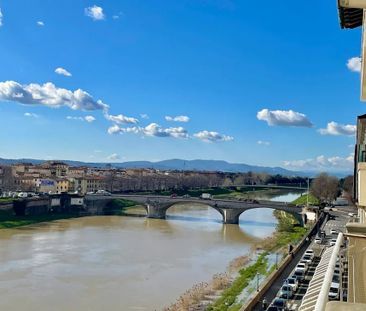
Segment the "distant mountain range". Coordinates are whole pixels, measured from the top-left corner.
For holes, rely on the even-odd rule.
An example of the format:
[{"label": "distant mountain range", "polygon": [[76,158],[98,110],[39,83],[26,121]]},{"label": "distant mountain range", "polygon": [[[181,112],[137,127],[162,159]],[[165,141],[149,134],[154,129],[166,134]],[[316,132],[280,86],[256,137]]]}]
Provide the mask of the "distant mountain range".
[{"label": "distant mountain range", "polygon": [[[193,160],[171,159],[172,160],[167,160],[155,162],[145,161],[134,161],[118,163],[111,163],[113,167],[120,168],[150,168],[162,170],[184,170],[207,171],[215,171],[230,172],[234,173],[239,172],[250,172],[248,171],[259,173],[259,172],[271,174],[271,175],[280,174],[286,176],[304,176],[313,175],[304,172],[292,171],[279,167],[269,167],[249,165],[248,164],[230,163],[220,160]],[[0,158],[0,164],[8,165],[27,162],[25,163],[40,164],[46,160],[32,159],[6,159]],[[108,163],[97,163],[66,160],[59,160],[66,163],[71,166],[105,167]]]}]

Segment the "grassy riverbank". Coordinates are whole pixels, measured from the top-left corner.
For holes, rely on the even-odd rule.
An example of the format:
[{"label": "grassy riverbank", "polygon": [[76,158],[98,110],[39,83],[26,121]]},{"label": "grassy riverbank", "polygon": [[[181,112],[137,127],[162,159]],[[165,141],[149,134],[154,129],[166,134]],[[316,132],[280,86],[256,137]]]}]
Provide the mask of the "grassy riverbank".
[{"label": "grassy riverbank", "polygon": [[300,205],[306,205],[307,203],[307,197],[309,196],[309,204],[312,205],[319,205],[319,200],[312,195],[311,194],[307,195],[308,194],[304,194],[292,202],[293,204]]},{"label": "grassy riverbank", "polygon": [[130,200],[122,199],[115,199],[108,203],[108,204],[105,209],[105,213],[109,215],[125,215],[125,213],[128,209],[139,205],[135,202]]},{"label": "grassy riverbank", "polygon": [[279,253],[285,255],[289,244],[295,245],[299,243],[304,236],[308,232],[308,228],[305,228],[298,226],[297,221],[293,215],[280,211],[274,211],[274,214],[278,221],[276,233],[262,242],[262,243],[256,247],[262,251],[255,263],[247,267],[243,268],[239,271],[239,276],[231,283],[230,287],[224,290],[219,299],[218,299],[206,309],[212,311],[239,311],[243,303],[238,298],[256,276],[258,274],[262,276],[267,276],[275,269],[275,265],[269,266],[268,259],[269,254]]},{"label": "grassy riverbank", "polygon": [[16,216],[11,214],[7,212],[0,212],[0,229],[5,229],[19,227],[38,223],[52,221],[56,220],[73,218],[78,217],[78,215],[72,214],[52,214],[40,215],[20,216]]},{"label": "grassy riverbank", "polygon": [[0,198],[0,205],[1,203],[6,204],[11,203],[16,199],[12,198]]},{"label": "grassy riverbank", "polygon": [[239,271],[239,275],[234,281],[230,287],[223,291],[222,296],[206,309],[208,311],[235,311],[240,309],[241,305],[240,303],[236,303],[237,298],[242,292],[256,276],[258,273],[262,275],[266,275],[268,266],[267,251],[259,256],[256,262],[248,267],[244,268]]}]

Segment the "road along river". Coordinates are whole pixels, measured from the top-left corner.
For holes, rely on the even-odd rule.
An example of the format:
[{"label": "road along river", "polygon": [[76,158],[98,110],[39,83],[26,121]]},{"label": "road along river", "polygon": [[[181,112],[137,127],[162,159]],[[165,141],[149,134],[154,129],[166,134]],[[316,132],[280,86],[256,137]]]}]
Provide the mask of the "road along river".
[{"label": "road along river", "polygon": [[79,310],[159,310],[173,302],[186,290],[196,283],[210,280],[213,275],[219,272],[224,272],[232,259],[249,253],[250,249],[266,237],[272,235],[275,230],[276,220],[270,209],[260,209],[250,210],[242,214],[240,225],[221,225],[221,215],[212,208],[202,205],[182,205],[169,208],[167,221],[134,217],[106,216],[89,217],[65,220],[12,229],[0,229],[0,310],[16,311],[25,310]]}]

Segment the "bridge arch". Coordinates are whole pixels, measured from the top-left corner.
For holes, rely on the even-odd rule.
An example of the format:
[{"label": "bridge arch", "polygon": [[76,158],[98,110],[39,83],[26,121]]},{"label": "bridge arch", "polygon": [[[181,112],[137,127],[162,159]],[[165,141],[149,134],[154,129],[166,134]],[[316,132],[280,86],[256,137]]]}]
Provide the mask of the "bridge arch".
[{"label": "bridge arch", "polygon": [[302,209],[285,203],[261,201],[244,201],[222,200],[200,200],[196,198],[175,198],[152,196],[133,196],[121,195],[108,198],[92,198],[93,207],[95,203],[102,204],[102,201],[106,202],[115,199],[125,199],[133,201],[145,207],[147,217],[152,218],[165,219],[167,210],[171,207],[178,204],[197,204],[209,206],[218,211],[222,216],[224,224],[239,224],[239,218],[242,213],[248,210],[260,208],[267,208],[284,211],[294,215],[302,226],[304,223],[302,213]]},{"label": "bridge arch", "polygon": [[[169,213],[169,209],[176,207],[182,207],[184,210],[184,206],[188,206],[192,207],[192,205],[198,206],[197,210],[201,205],[201,207],[205,207],[214,212],[215,210],[214,215],[210,215],[213,217],[197,217],[197,219],[205,219],[205,218],[210,221],[220,222],[223,218],[224,216],[221,209],[217,208],[213,202],[206,201],[202,200],[198,201],[177,201],[169,203],[164,205],[166,215],[171,217],[174,216]],[[220,217],[221,215],[221,218],[219,219],[215,217]],[[180,216],[184,218],[184,215]]]},{"label": "bridge arch", "polygon": [[302,213],[302,210],[294,210],[294,209],[290,207],[276,206],[261,206],[259,203],[258,206],[253,206],[246,208],[246,209],[239,217],[247,211],[249,210],[260,209],[266,208],[274,211],[281,211],[291,215],[297,220],[300,226],[304,226],[305,220],[304,222],[304,217]]}]

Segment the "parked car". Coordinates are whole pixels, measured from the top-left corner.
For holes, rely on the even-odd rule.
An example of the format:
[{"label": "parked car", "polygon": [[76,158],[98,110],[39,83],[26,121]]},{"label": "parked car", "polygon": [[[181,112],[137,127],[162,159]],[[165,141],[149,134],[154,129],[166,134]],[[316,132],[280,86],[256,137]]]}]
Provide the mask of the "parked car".
[{"label": "parked car", "polygon": [[314,241],[316,244],[322,244],[323,240],[321,237],[317,236]]},{"label": "parked car", "polygon": [[335,229],[331,229],[330,232],[331,235],[336,234],[338,234],[338,231]]},{"label": "parked car", "polygon": [[277,308],[277,310],[279,310],[288,311],[289,309],[287,300],[283,299],[284,298],[280,298],[276,297],[270,306],[271,307]]},{"label": "parked car", "polygon": [[295,269],[293,276],[294,277],[298,280],[299,283],[304,281],[305,279],[305,270],[303,269]]},{"label": "parked car", "polygon": [[285,284],[286,284],[292,287],[294,293],[295,292],[296,292],[298,288],[298,284],[299,284],[297,279],[295,277],[291,277],[287,279],[286,278]]},{"label": "parked car", "polygon": [[18,192],[18,197],[21,198],[27,198],[28,197],[28,193],[24,192],[20,192],[19,194]]},{"label": "parked car", "polygon": [[111,196],[111,193],[105,190],[99,190],[95,193],[98,195]]},{"label": "parked car", "polygon": [[330,290],[328,296],[329,300],[338,300],[339,298],[339,292],[340,284],[336,282],[332,282],[331,285]]},{"label": "parked car", "polygon": [[297,265],[295,269],[295,270],[299,270],[303,269],[305,273],[306,273],[308,269],[308,265],[307,262],[302,262],[300,261]]},{"label": "parked car", "polygon": [[330,245],[330,246],[334,246],[336,244],[337,240],[338,239],[333,238],[332,240],[331,238]]},{"label": "parked car", "polygon": [[292,286],[288,285],[283,285],[281,288],[281,289],[279,293],[279,297],[282,298],[286,299],[290,299],[294,296],[294,292]]},{"label": "parked car", "polygon": [[347,214],[351,217],[355,217],[357,215],[354,213],[349,213]]},{"label": "parked car", "polygon": [[306,254],[302,257],[302,261],[304,261],[308,263],[309,264],[311,264],[313,260],[313,255],[307,254]]},{"label": "parked car", "polygon": [[309,249],[305,251],[305,254],[309,254],[314,256],[314,250],[313,249]]}]

